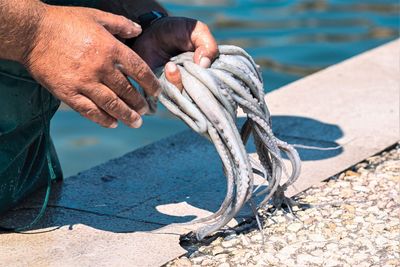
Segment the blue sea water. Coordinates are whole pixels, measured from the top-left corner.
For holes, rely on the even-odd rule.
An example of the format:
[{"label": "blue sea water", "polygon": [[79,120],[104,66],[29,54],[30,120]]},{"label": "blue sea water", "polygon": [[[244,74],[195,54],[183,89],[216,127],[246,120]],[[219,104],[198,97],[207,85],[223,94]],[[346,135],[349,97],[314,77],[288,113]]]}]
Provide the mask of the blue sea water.
[{"label": "blue sea water", "polygon": [[[399,19],[400,5],[398,0],[316,0],[312,1],[276,0],[162,0],[161,3],[174,15],[195,18],[207,23],[220,44],[233,44],[245,48],[262,67],[266,91],[271,91],[314,72],[399,37]],[[103,162],[188,128],[182,122],[176,119],[165,110],[161,108],[157,115],[144,118],[144,123],[141,129],[131,129],[120,124],[117,129],[105,129],[83,118],[75,112],[68,110],[59,110],[52,121],[51,131],[66,177]]]}]

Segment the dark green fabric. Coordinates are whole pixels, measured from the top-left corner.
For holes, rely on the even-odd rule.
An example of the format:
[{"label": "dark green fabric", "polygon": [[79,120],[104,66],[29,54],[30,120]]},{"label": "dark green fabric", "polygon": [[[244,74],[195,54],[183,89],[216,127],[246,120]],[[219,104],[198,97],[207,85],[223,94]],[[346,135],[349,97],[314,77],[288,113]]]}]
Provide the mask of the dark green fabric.
[{"label": "dark green fabric", "polygon": [[29,193],[41,186],[45,185],[50,176],[46,153],[50,151],[51,164],[55,172],[57,179],[62,179],[62,174],[59,162],[53,145],[48,132],[48,127],[51,118],[59,106],[60,102],[56,99],[46,90],[34,81],[23,67],[17,63],[10,61],[0,60],[0,213],[5,211],[18,202]]}]

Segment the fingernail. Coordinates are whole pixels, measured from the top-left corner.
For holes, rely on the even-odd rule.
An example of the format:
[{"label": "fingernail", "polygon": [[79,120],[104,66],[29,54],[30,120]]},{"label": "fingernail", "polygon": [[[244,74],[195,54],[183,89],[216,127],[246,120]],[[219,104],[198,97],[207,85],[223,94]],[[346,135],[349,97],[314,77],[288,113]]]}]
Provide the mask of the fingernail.
[{"label": "fingernail", "polygon": [[211,63],[211,60],[207,57],[202,57],[200,60],[199,65],[204,68],[206,68],[210,67]]},{"label": "fingernail", "polygon": [[167,70],[170,72],[175,72],[177,71],[177,67],[174,63],[170,62],[168,63],[167,64]]},{"label": "fingernail", "polygon": [[132,21],[130,22],[134,25],[133,26],[139,29],[141,29],[141,25],[138,24]]},{"label": "fingernail", "polygon": [[139,119],[138,119],[131,124],[131,127],[136,128],[142,127],[141,126],[143,122],[142,118],[140,116]]},{"label": "fingernail", "polygon": [[164,88],[161,87],[157,88],[156,93],[155,91],[154,96],[150,96],[153,97],[156,102],[157,100],[157,99],[161,93],[162,93],[163,89]]},{"label": "fingernail", "polygon": [[109,127],[110,128],[117,128],[118,126],[118,121],[117,123],[116,121],[112,123]]},{"label": "fingernail", "polygon": [[141,115],[142,115],[146,114],[149,110],[149,109],[148,105],[143,106],[141,109],[140,108],[137,112]]}]

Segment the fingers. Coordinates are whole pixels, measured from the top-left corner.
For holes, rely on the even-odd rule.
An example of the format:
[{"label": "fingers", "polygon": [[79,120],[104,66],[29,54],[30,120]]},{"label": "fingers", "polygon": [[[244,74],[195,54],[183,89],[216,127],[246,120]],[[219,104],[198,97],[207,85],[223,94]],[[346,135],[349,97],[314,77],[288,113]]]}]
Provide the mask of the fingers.
[{"label": "fingers", "polygon": [[149,107],[147,101],[143,97],[129,81],[119,70],[115,70],[113,74],[105,75],[103,83],[114,91],[118,96],[120,98],[131,108],[141,115],[148,113]]},{"label": "fingers", "polygon": [[165,69],[165,75],[168,81],[172,83],[174,85],[182,92],[183,88],[183,86],[180,72],[175,63],[171,62],[170,62],[166,64]]},{"label": "fingers", "polygon": [[124,45],[120,51],[118,56],[119,62],[119,67],[122,72],[127,76],[135,80],[143,89],[147,95],[154,96],[158,96],[161,92],[161,86],[157,78],[152,71],[148,65],[131,49]]},{"label": "fingers", "polygon": [[66,102],[69,106],[78,112],[83,116],[104,127],[111,128],[116,128],[118,124],[115,118],[112,117],[102,110],[94,103],[86,97],[82,95],[77,95],[69,98]]},{"label": "fingers", "polygon": [[111,13],[104,12],[99,10],[93,9],[95,19],[107,29],[111,34],[120,36],[121,37],[127,39],[135,37],[141,34],[142,30],[140,25],[130,20],[123,16],[115,15]]},{"label": "fingers", "polygon": [[218,52],[218,48],[217,43],[206,24],[202,23],[203,22],[198,21],[196,25],[191,34],[191,40],[195,48],[194,62],[205,68],[207,68],[211,65],[211,61],[217,56]]},{"label": "fingers", "polygon": [[95,104],[109,115],[116,119],[121,121],[128,126],[134,128],[139,128],[142,124],[142,120],[139,114],[133,110],[116,95],[111,89],[106,86],[99,83],[94,86],[89,87],[81,90],[81,93],[94,102]]}]

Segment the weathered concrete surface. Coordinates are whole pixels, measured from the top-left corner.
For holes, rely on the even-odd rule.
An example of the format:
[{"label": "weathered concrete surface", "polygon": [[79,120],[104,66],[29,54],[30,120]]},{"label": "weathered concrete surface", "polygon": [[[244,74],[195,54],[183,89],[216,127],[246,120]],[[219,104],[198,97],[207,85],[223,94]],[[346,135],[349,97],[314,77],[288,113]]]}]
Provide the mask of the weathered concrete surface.
[{"label": "weathered concrete surface", "polygon": [[[69,266],[77,264],[87,266],[158,266],[185,252],[179,245],[179,234],[188,230],[174,226],[162,227],[175,222],[183,222],[217,209],[225,194],[225,182],[217,154],[209,143],[190,131],[182,133],[133,152],[70,178],[54,187],[51,203],[45,218],[36,228],[41,233],[31,234],[0,234],[0,265],[11,266],[43,265],[54,266]],[[290,142],[327,147],[343,144],[343,148],[332,151],[310,151],[300,150],[303,161],[303,171],[300,181],[290,190],[291,195],[312,185],[395,143],[399,138],[399,40],[398,40],[315,74],[267,95],[267,99],[273,118],[274,129],[281,138]],[[43,196],[42,192],[20,206],[19,210],[2,218],[2,224],[25,224],[36,213]],[[249,150],[254,152],[254,148],[250,145]],[[58,227],[52,231],[44,232]]]}]

